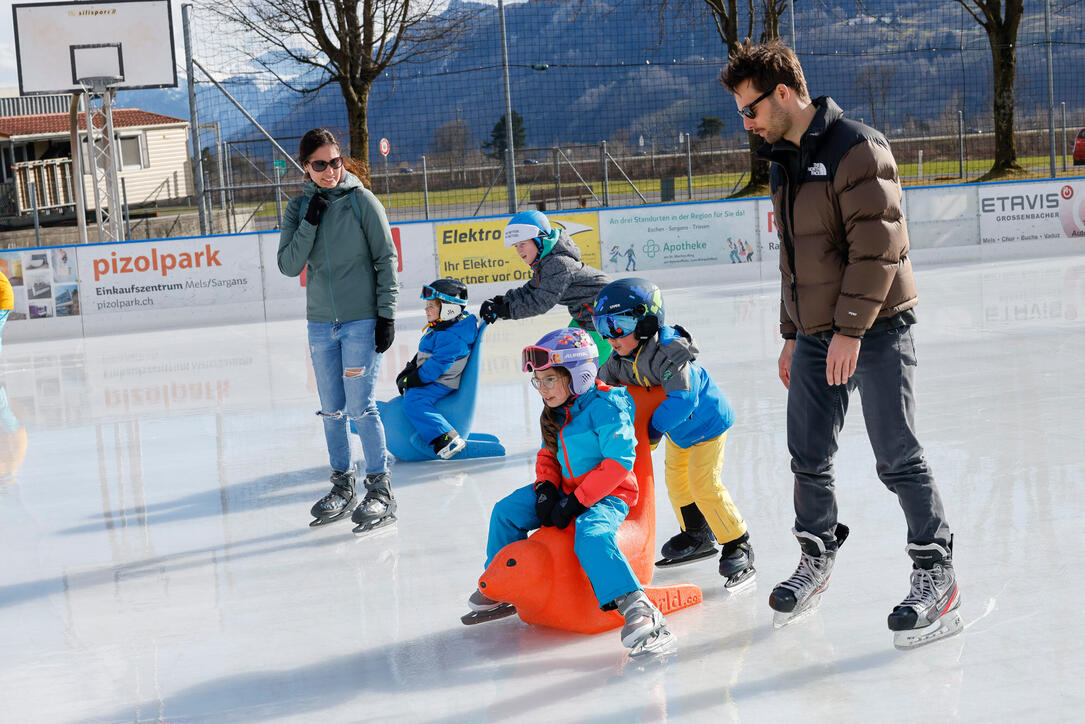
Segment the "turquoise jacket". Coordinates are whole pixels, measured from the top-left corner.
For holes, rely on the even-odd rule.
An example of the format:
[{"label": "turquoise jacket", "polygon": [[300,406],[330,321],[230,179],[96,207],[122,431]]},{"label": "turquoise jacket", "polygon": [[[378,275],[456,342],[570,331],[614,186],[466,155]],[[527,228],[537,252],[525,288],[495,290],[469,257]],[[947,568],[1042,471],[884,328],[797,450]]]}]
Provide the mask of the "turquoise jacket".
[{"label": "turquoise jacket", "polygon": [[[291,199],[284,212],[277,258],[280,271],[287,276],[298,276],[306,268],[307,320],[315,322],[342,322],[379,317],[394,319],[398,289],[397,276],[398,259],[391,232],[383,207],[375,196],[365,188],[357,177],[346,171],[343,180],[333,189],[323,189],[310,180],[305,182],[303,194]],[[320,193],[330,203],[317,227],[303,220],[311,195]]]},{"label": "turquoise jacket", "polygon": [[593,388],[577,396],[560,411],[565,416],[558,437],[558,451],[556,455],[545,447],[540,450],[536,459],[537,480],[550,480],[567,494],[575,494],[582,504],[589,507],[608,495],[613,495],[623,500],[631,507],[636,504],[638,496],[637,480],[632,472],[635,455],[636,440],[633,423],[633,402],[627,391],[620,387],[611,388],[596,380]]}]

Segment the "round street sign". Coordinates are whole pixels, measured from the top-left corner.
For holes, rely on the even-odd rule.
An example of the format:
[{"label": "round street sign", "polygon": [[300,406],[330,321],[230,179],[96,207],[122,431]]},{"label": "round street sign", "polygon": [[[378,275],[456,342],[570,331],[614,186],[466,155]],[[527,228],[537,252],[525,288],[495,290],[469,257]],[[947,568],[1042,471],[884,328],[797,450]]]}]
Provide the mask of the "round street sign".
[{"label": "round street sign", "polygon": [[389,141],[385,138],[381,138],[379,143],[379,147],[380,151],[383,156],[387,156],[390,151],[390,145]]}]

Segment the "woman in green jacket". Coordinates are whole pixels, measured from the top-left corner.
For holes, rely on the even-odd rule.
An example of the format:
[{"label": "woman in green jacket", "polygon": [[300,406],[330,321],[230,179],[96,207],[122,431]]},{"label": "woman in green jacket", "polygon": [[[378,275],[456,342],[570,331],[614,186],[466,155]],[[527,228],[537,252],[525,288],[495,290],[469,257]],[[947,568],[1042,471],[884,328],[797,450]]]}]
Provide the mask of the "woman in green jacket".
[{"label": "woman in green jacket", "polygon": [[[300,141],[299,158],[307,177],[303,194],[291,199],[284,213],[277,257],[281,273],[296,277],[305,269],[309,347],[318,390],[330,463],[332,490],[313,506],[314,526],[340,519],[354,511],[355,532],[360,534],[395,521],[396,504],[391,492],[384,430],[373,395],[383,354],[393,342],[397,289],[397,257],[386,215],[379,201],[362,183],[369,178],[365,168],[342,155],[334,135],[326,129],[309,130]],[[355,477],[348,440],[348,421],[353,421],[362,443],[365,462],[367,494],[360,505],[356,502]]]}]

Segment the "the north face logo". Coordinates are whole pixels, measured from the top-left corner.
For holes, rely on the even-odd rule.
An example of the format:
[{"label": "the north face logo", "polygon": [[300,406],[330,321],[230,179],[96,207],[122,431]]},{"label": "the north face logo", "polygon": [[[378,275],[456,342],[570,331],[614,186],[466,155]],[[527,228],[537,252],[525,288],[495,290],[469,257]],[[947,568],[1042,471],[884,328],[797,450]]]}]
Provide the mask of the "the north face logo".
[{"label": "the north face logo", "polygon": [[810,166],[807,171],[810,176],[827,176],[827,170],[824,164],[820,162],[817,162]]}]

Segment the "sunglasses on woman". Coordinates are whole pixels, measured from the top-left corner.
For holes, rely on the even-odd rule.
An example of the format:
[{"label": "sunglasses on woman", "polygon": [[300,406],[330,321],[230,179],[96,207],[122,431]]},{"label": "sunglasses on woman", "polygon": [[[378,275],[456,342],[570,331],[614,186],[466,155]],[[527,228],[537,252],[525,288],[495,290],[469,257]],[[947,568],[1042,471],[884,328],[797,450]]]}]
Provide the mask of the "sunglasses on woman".
[{"label": "sunglasses on woman", "polygon": [[343,161],[342,157],[334,157],[330,161],[316,160],[309,161],[308,164],[315,172],[324,172],[329,166],[334,169],[338,169],[343,165]]}]

